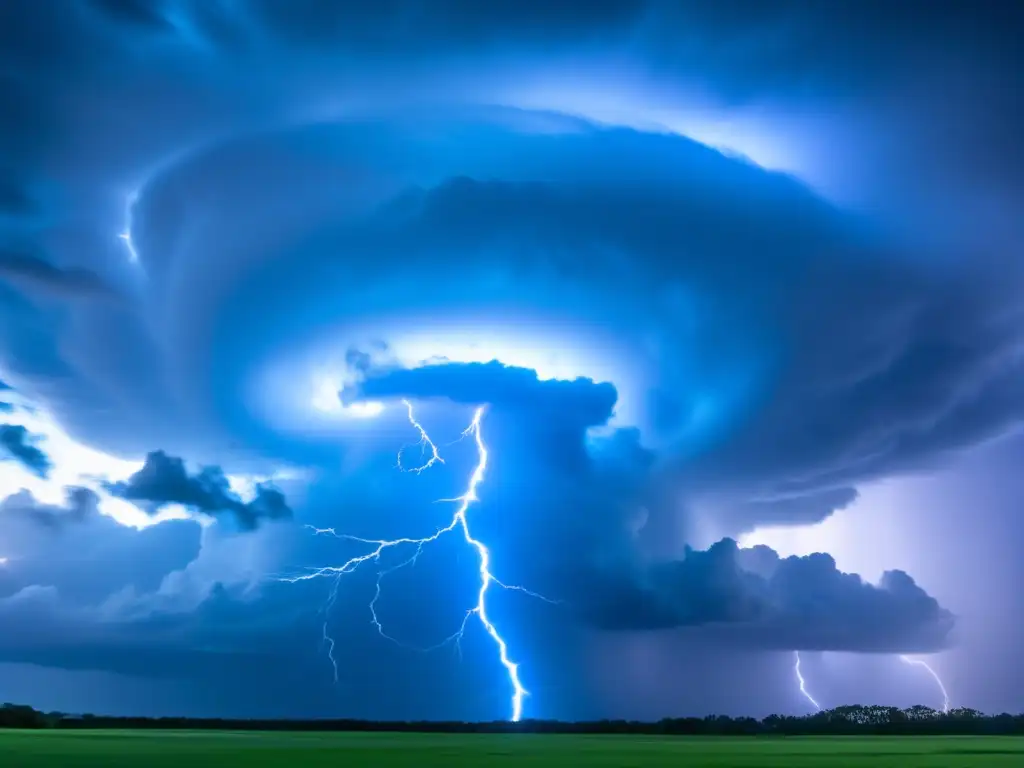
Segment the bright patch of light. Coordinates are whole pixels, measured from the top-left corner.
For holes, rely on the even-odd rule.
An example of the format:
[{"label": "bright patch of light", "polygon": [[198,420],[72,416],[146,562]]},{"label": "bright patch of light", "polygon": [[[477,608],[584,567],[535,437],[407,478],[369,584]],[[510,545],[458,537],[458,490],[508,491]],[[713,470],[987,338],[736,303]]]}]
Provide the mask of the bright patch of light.
[{"label": "bright patch of light", "polygon": [[395,339],[391,345],[391,350],[400,363],[409,367],[440,362],[486,363],[496,359],[506,365],[534,369],[541,380],[558,379],[574,379],[588,369],[593,376],[595,368],[602,367],[595,360],[589,359],[585,349],[568,345],[547,343],[535,333],[524,333],[500,327],[484,331],[447,328],[426,330],[415,329]]},{"label": "bright patch of light", "polygon": [[352,404],[344,407],[345,412],[356,418],[372,418],[377,416],[384,411],[384,404],[376,401],[366,401]]},{"label": "bright patch of light", "polygon": [[342,406],[339,396],[340,386],[340,378],[323,377],[313,385],[313,396],[311,401],[314,408],[324,413],[331,413],[340,410]]},{"label": "bright patch of light", "polygon": [[792,104],[749,101],[740,104],[723,100],[715,90],[695,80],[687,84],[675,79],[668,81],[633,70],[619,62],[571,61],[530,74],[519,73],[501,86],[491,82],[480,88],[486,101],[529,110],[541,110],[578,117],[593,123],[684,136],[728,155],[742,157],[767,170],[794,175],[821,194],[840,203],[856,198],[856,176],[859,170],[841,162],[830,149],[837,144],[853,141],[863,134],[852,129],[854,115],[811,108],[802,110]]},{"label": "bright patch of light", "polygon": [[[103,487],[103,481],[115,482],[125,480],[143,467],[143,460],[130,460],[112,456],[80,443],[67,434],[54,418],[43,409],[29,403],[19,396],[8,392],[4,397],[15,406],[14,413],[4,414],[4,423],[23,426],[37,439],[36,444],[49,458],[53,465],[47,478],[39,477],[17,461],[7,457],[0,461],[0,501],[25,489],[43,504],[62,506],[66,503],[66,488],[70,486],[87,487],[98,494],[100,512],[129,527],[143,528],[168,520],[194,517],[185,508],[175,505],[167,505],[158,514],[151,516],[130,502],[111,495]],[[257,483],[271,479],[229,474],[227,478],[230,488],[246,502],[254,498]],[[200,523],[209,524],[209,520],[200,519]]]},{"label": "bright patch of light", "polygon": [[301,480],[306,479],[306,475],[301,471],[289,469],[282,469],[271,474],[257,475],[242,475],[234,474],[226,476],[230,490],[245,503],[251,503],[257,496],[258,486],[270,483],[276,483],[280,481]]},{"label": "bright patch of light", "polygon": [[347,382],[345,377],[340,375],[314,377],[312,403],[313,408],[324,414],[344,415],[356,419],[370,419],[381,414],[384,409],[384,403],[375,401],[357,402],[346,404],[341,401],[340,392]]},{"label": "bright patch of light", "polygon": [[132,238],[133,216],[133,211],[138,198],[138,191],[133,191],[127,196],[125,205],[124,218],[124,230],[117,236],[124,242],[128,253],[129,261],[134,264],[139,263],[139,255],[136,249]]},{"label": "bright patch of light", "polygon": [[[835,512],[823,521],[807,525],[781,526],[763,526],[737,537],[741,547],[768,546],[783,556],[804,556],[819,552],[827,552],[833,556],[841,570],[860,574],[867,580],[877,584],[884,571],[895,568],[913,571],[913,563],[906,562],[901,551],[902,539],[898,525],[885,532],[885,536],[879,537],[875,526],[863,527],[864,516],[871,512],[865,504],[885,503],[885,484],[861,489],[862,495],[855,503],[844,509]],[[872,514],[881,524],[883,516]],[[889,520],[897,519],[894,514]]]},{"label": "bright patch of light", "polygon": [[[612,424],[641,426],[645,405],[640,383],[644,368],[633,349],[619,339],[604,338],[598,330],[579,325],[550,323],[520,318],[498,322],[469,317],[457,321],[447,318],[443,321],[406,315],[399,320],[342,329],[314,341],[302,352],[280,358],[251,381],[252,408],[275,428],[299,433],[333,435],[341,431],[359,428],[358,423],[381,415],[386,409],[384,403],[369,401],[342,405],[339,392],[359,381],[361,374],[346,362],[346,352],[352,349],[370,352],[374,364],[413,368],[436,363],[486,363],[495,360],[503,364],[535,370],[540,379],[573,379],[583,376],[598,382],[612,382],[620,393]],[[374,344],[377,339],[386,339],[386,349]],[[308,378],[296,377],[297,371],[308,371]]]},{"label": "bright patch of light", "polygon": [[383,403],[372,401],[366,401],[349,404],[342,403],[339,392],[348,383],[352,383],[351,378],[341,374],[327,375],[322,374],[315,377],[312,385],[313,395],[311,401],[314,409],[326,415],[340,415],[352,418],[372,418],[381,414],[385,407]]},{"label": "bright patch of light", "polygon": [[594,122],[646,131],[679,134],[726,153],[745,157],[763,168],[797,173],[807,162],[800,155],[801,148],[779,124],[779,119],[765,109],[750,105],[740,108],[721,104],[707,91],[697,87],[681,88],[676,84],[662,85],[640,76],[625,76],[619,72],[590,70],[583,75],[560,75],[547,72],[537,79],[522,79],[500,91],[501,101],[524,109],[547,110],[577,116]]}]

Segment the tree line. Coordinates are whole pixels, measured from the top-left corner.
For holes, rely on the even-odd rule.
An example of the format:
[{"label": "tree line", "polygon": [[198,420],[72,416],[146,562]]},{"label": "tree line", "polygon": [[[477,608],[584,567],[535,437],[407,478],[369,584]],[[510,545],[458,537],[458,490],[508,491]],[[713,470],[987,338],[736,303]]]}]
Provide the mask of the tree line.
[{"label": "tree line", "polygon": [[607,720],[579,722],[540,720],[477,722],[451,721],[371,721],[351,719],[287,720],[243,720],[176,717],[123,717],[42,712],[25,705],[3,704],[0,708],[0,728],[46,729],[152,729],[306,731],[481,733],[524,733],[748,736],[847,735],[1024,735],[1024,715],[986,715],[974,709],[960,708],[945,713],[920,705],[905,709],[881,706],[843,706],[804,716],[771,715],[763,719],[721,716],[667,718],[654,722]]}]

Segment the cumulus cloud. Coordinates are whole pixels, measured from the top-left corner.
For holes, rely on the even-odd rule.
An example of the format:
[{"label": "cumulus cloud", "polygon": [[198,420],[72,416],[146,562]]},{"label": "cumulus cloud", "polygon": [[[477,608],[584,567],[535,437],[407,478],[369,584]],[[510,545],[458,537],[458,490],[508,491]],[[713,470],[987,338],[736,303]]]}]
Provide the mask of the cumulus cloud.
[{"label": "cumulus cloud", "polygon": [[243,530],[254,530],[263,520],[275,520],[290,517],[292,512],[282,492],[268,484],[258,483],[255,487],[255,497],[247,503],[231,490],[230,484],[221,467],[211,466],[204,467],[196,474],[190,474],[181,458],[169,456],[161,450],[148,453],[143,467],[126,480],[107,484],[107,489],[116,496],[137,503],[153,515],[167,505],[177,504],[208,515],[232,514]]},{"label": "cumulus cloud", "polygon": [[39,477],[46,478],[52,466],[50,458],[44,451],[34,444],[38,438],[31,434],[23,425],[2,424],[0,428],[0,447],[7,453],[9,458],[16,460]]},{"label": "cumulus cloud", "polygon": [[634,581],[620,585],[598,582],[604,588],[592,590],[586,616],[600,627],[617,630],[634,630],[702,627],[717,640],[749,647],[780,650],[793,649],[890,653],[933,652],[946,646],[955,619],[902,571],[887,571],[877,586],[866,582],[858,575],[840,572],[833,558],[826,554],[781,558],[766,546],[742,551],[732,539],[726,539],[701,552],[689,549],[681,561],[660,563],[638,574]]}]

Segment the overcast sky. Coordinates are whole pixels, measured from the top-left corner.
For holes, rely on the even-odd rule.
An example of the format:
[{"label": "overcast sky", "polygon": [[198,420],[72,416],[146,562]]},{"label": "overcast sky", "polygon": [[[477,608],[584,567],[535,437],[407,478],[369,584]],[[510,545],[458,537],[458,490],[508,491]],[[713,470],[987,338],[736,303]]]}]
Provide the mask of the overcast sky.
[{"label": "overcast sky", "polygon": [[71,711],[232,716],[505,719],[521,713],[527,717],[637,717],[813,711],[794,674],[795,655],[816,703],[944,704],[937,673],[953,706],[1024,710],[1021,462],[1024,152],[1022,13],[1013,3],[979,2],[572,2],[177,0],[39,0],[0,5],[0,690],[0,699]]}]

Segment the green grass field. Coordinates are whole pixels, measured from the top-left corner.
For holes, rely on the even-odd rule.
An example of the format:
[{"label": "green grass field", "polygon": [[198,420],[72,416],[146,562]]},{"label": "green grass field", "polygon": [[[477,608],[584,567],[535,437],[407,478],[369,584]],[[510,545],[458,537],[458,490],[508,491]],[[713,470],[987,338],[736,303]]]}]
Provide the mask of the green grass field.
[{"label": "green grass field", "polygon": [[1024,739],[993,737],[845,737],[751,738],[501,735],[380,734],[168,731],[0,731],[0,765],[4,768],[202,768],[301,768],[399,766],[450,768],[491,765],[570,768],[588,766],[624,767],[663,766],[694,768],[705,766],[735,766],[745,768],[821,768],[855,766],[878,768],[987,768],[1024,766]]}]

